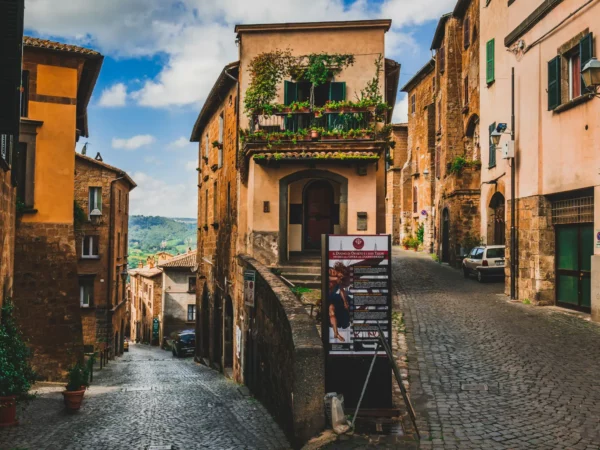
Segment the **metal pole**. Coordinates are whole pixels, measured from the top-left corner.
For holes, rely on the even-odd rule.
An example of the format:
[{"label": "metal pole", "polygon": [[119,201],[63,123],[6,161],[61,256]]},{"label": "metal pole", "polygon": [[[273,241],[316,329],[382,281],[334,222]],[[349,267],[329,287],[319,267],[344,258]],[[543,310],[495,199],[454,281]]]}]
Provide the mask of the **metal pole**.
[{"label": "metal pole", "polygon": [[379,344],[377,342],[375,351],[369,370],[359,399],[351,425],[352,430],[354,427],[355,422],[358,413],[370,378],[374,364],[378,355]]},{"label": "metal pole", "polygon": [[510,295],[512,300],[516,299],[516,248],[516,202],[515,195],[516,154],[515,135],[515,71],[513,66],[511,77],[511,139],[513,142],[514,154],[511,163],[511,225],[510,260],[511,265],[510,269],[511,275]]}]

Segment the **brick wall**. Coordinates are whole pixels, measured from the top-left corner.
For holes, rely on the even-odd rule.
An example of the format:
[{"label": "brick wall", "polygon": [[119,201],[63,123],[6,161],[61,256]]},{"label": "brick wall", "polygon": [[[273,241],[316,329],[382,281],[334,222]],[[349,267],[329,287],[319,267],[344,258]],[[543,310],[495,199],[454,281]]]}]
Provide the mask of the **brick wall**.
[{"label": "brick wall", "polygon": [[407,148],[408,130],[405,124],[398,124],[394,126],[392,135],[396,146],[393,150],[393,162],[387,172],[386,177],[386,233],[392,234],[392,245],[399,245],[400,241],[401,226],[402,194],[402,181],[401,172],[403,164],[406,162],[407,154]]},{"label": "brick wall", "polygon": [[12,185],[10,171],[5,171],[0,168],[0,308],[4,300],[12,295],[13,274],[14,266],[15,217],[16,194],[16,190]]},{"label": "brick wall", "polygon": [[77,278],[77,264],[73,224],[29,223],[21,223],[16,227],[14,296],[18,319],[24,333],[30,340],[29,342],[34,354],[32,363],[40,378],[56,380],[64,378],[66,369],[82,356],[83,348],[82,323],[79,302],[79,292]]}]

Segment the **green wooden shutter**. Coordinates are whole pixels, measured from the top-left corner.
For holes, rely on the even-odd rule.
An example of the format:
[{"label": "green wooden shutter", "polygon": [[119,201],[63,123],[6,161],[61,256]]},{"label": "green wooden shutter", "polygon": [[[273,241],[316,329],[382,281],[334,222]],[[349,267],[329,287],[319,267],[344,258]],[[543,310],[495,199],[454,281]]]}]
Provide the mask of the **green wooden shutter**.
[{"label": "green wooden shutter", "polygon": [[561,98],[560,81],[561,83],[560,70],[561,67],[560,63],[561,57],[560,55],[548,62],[548,110],[553,110],[561,104]]},{"label": "green wooden shutter", "polygon": [[[298,87],[297,83],[285,80],[284,83],[284,104],[289,105],[293,102],[297,101],[298,97]],[[298,118],[295,114],[291,117],[285,117],[284,120],[285,129],[291,131],[297,131],[298,127]]]},{"label": "green wooden shutter", "polygon": [[491,168],[496,166],[496,147],[492,142],[491,136],[494,131],[495,131],[496,127],[496,122],[495,122],[489,126],[489,162],[488,167]]},{"label": "green wooden shutter", "polygon": [[[329,89],[329,100],[334,101],[342,101],[346,99],[346,82],[331,82]],[[343,125],[342,120],[339,114],[328,114],[328,125],[330,130]]]},{"label": "green wooden shutter", "polygon": [[495,78],[495,39],[492,39],[486,43],[486,81],[488,84],[494,82]]},{"label": "green wooden shutter", "polygon": [[[592,58],[593,56],[593,33],[589,33],[581,39],[579,46],[580,49],[581,71]],[[586,87],[582,77],[582,81],[581,83],[582,87],[588,88]],[[582,89],[582,93],[584,93],[586,89]]]}]

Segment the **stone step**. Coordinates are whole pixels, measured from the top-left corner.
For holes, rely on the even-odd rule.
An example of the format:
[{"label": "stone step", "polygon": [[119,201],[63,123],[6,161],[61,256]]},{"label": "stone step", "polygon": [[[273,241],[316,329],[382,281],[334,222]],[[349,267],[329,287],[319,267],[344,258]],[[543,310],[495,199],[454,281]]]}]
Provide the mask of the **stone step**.
[{"label": "stone step", "polygon": [[308,280],[309,281],[320,281],[321,277],[320,273],[309,273],[295,272],[291,272],[283,271],[282,274],[286,279]]},{"label": "stone step", "polygon": [[284,265],[276,267],[282,272],[287,273],[306,273],[319,275],[321,274],[321,270],[320,266],[298,266]]}]

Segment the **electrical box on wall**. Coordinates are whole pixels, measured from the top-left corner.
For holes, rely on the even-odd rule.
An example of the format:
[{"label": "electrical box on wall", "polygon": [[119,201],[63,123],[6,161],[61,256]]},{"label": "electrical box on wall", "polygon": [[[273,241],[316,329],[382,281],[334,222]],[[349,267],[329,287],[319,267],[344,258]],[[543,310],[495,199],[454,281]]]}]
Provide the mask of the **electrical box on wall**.
[{"label": "electrical box on wall", "polygon": [[357,212],[357,231],[366,231],[367,229],[367,212]]},{"label": "electrical box on wall", "polygon": [[514,141],[512,140],[508,140],[503,146],[502,153],[502,157],[503,159],[507,159],[514,158],[515,153],[514,150]]}]

